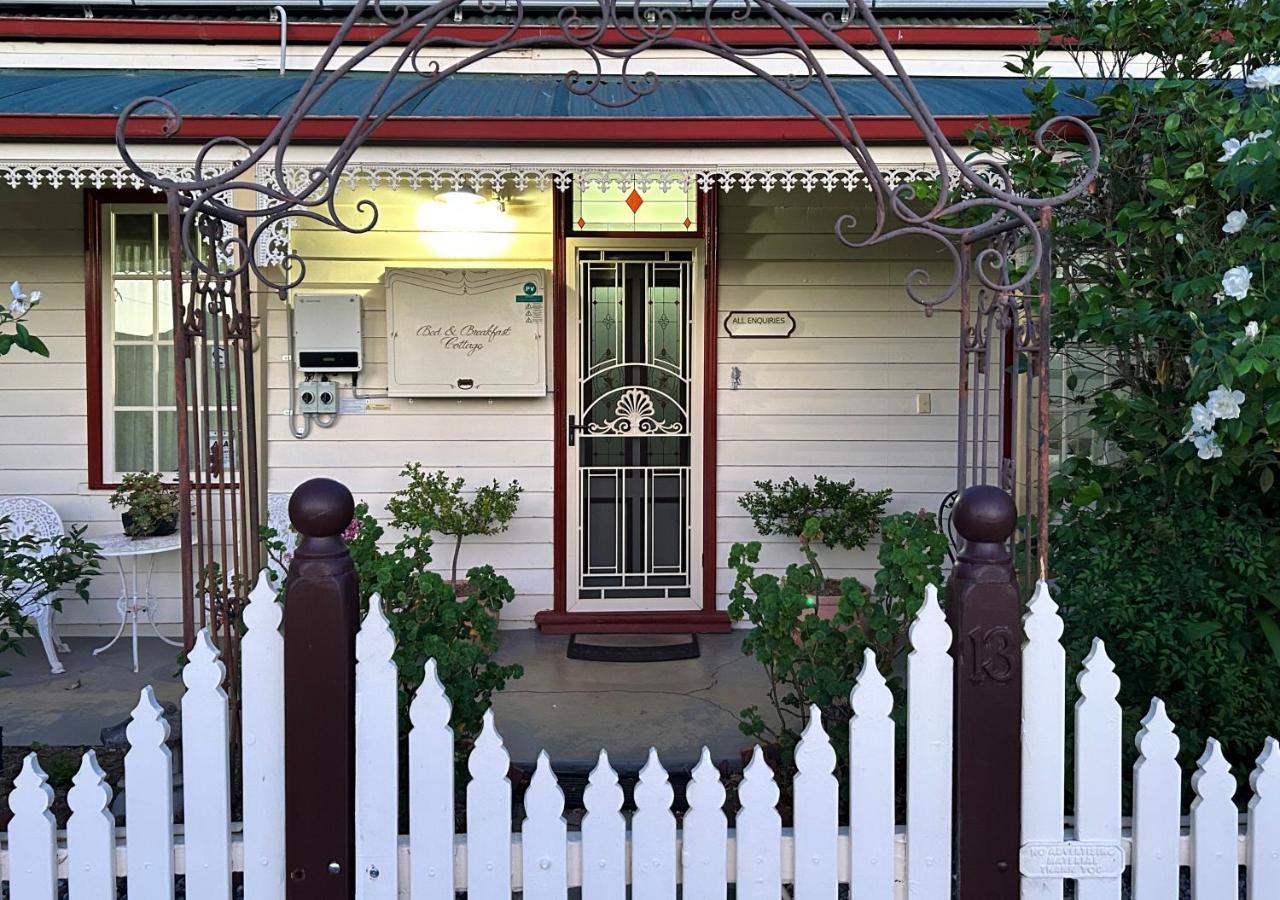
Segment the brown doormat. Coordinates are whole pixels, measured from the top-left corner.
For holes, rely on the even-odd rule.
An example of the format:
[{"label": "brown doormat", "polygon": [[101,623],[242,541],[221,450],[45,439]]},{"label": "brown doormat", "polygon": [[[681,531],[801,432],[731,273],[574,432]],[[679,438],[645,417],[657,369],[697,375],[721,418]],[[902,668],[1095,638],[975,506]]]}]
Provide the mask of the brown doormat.
[{"label": "brown doormat", "polygon": [[570,636],[567,651],[568,659],[588,661],[633,663],[674,661],[696,659],[701,655],[697,634],[576,634]]}]

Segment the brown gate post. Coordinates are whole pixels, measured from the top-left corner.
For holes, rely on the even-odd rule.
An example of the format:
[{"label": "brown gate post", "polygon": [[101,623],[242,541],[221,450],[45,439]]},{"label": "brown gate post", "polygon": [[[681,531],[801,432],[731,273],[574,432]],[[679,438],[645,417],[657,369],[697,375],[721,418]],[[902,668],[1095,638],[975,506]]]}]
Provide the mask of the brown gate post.
[{"label": "brown gate post", "polygon": [[952,629],[955,664],[954,699],[954,850],[957,900],[1017,900],[1019,892],[1018,858],[1020,839],[1021,745],[1020,741],[1021,693],[1022,600],[1009,546],[1017,515],[1012,498],[997,486],[979,485],[963,490],[953,510],[952,523],[964,542],[948,581],[946,615]]},{"label": "brown gate post", "polygon": [[288,507],[291,521],[301,538],[289,567],[284,616],[285,670],[285,793],[287,897],[294,900],[349,900],[354,890],[354,643],[359,611],[359,586],[348,549],[340,535],[353,517],[353,499],[347,488],[334,480],[319,478],[302,483],[293,493]]}]

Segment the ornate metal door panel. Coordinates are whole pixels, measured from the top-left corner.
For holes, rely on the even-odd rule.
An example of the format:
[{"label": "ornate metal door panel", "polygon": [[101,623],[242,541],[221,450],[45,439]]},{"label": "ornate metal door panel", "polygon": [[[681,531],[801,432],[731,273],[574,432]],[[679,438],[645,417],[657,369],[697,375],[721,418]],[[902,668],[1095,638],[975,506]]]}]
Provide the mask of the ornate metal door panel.
[{"label": "ornate metal door panel", "polygon": [[576,327],[570,338],[569,459],[570,565],[574,567],[567,606],[573,610],[660,610],[701,608],[695,593],[701,566],[694,534],[701,517],[700,438],[697,405],[701,353],[696,251],[688,244],[668,249],[637,249],[631,241],[626,246],[584,247],[575,250],[575,278],[569,295],[570,311],[576,313]]}]

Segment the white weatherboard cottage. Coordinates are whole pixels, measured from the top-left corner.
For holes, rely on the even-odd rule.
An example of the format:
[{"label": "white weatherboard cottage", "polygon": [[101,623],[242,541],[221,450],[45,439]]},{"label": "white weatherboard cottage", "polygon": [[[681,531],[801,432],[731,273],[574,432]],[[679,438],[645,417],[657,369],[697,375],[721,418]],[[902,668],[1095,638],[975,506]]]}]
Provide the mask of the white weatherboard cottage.
[{"label": "white weatherboard cottage", "polygon": [[[317,474],[341,480],[379,516],[407,461],[479,482],[518,479],[525,491],[509,531],[464,544],[460,567],[491,563],[517,590],[502,626],[567,630],[602,614],[635,628],[727,629],[728,546],[757,536],[736,500],[758,480],[825,475],[894,490],[893,510],[934,509],[955,486],[959,319],[953,303],[925,316],[903,289],[914,270],[926,268],[934,285],[948,282],[952,264],[932,241],[907,239],[856,251],[836,240],[836,219],[851,214],[854,237],[875,221],[868,185],[816,121],[728,63],[693,51],[665,49],[640,59],[661,76],[653,98],[619,112],[573,97],[563,86],[570,50],[507,50],[470,69],[356,153],[337,205],[346,219],[362,219],[361,199],[375,200],[381,217],[372,233],[351,235],[300,218],[269,247],[276,263],[291,250],[307,260],[306,278],[285,303],[265,290],[253,293],[256,411],[263,506]],[[96,537],[120,531],[109,490],[129,471],[176,469],[173,345],[164,207],[125,168],[112,142],[117,112],[137,96],[164,95],[186,116],[183,134],[260,137],[300,83],[335,24],[301,2],[287,27],[253,10],[195,24],[141,4],[126,17],[103,6],[91,21],[66,7],[16,2],[0,13],[0,278],[44,291],[27,324],[49,344],[50,360],[13,352],[0,361],[0,495],[35,495]],[[967,6],[947,20],[890,19],[895,44],[953,143],[990,114],[1017,121],[1027,102],[1002,61],[1032,33]],[[935,176],[936,163],[914,127],[835,51],[817,50],[841,82],[876,161],[893,185]],[[65,634],[113,633],[120,589],[113,571],[96,580],[91,603],[67,602],[58,622]],[[178,554],[153,556],[153,617],[162,632],[175,633],[182,619]],[[290,152],[288,177],[302,177],[342,135],[344,107],[325,110]],[[141,139],[133,150],[154,171],[189,168],[193,145]],[[825,560],[827,575],[872,577],[875,548]],[[328,404],[309,414],[307,378],[334,382]],[[771,538],[761,562],[778,569],[794,559],[794,547]],[[231,452],[213,427],[207,457],[228,462]],[[761,58],[766,70],[785,74],[788,60]],[[638,390],[618,372],[645,372]],[[767,29],[750,17],[737,27]]]}]

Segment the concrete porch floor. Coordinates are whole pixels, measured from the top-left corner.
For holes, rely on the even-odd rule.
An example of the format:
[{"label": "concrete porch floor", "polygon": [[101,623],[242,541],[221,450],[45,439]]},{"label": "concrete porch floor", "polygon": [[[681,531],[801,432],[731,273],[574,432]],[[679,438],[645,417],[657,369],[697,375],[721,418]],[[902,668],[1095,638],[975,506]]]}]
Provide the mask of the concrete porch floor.
[{"label": "concrete porch floor", "polygon": [[[619,770],[641,766],[650,746],[656,746],[667,768],[686,769],[694,763],[705,743],[716,760],[737,759],[739,750],[751,742],[737,730],[738,711],[748,705],[766,703],[767,682],[763,668],[740,652],[743,633],[700,636],[701,657],[691,660],[645,663],[610,663],[567,659],[567,638],[530,631],[501,631],[498,661],[523,665],[526,674],[495,698],[496,724],[515,763],[530,765],[545,748],[558,768],[590,768],[603,747]],[[160,701],[179,702],[183,691],[174,648],[153,637],[139,639],[140,673],[133,673],[127,639],[96,658],[90,651],[106,642],[101,638],[68,638],[71,651],[61,655],[67,673],[53,677],[37,641],[24,641],[25,656],[9,653],[0,658],[0,669],[12,673],[0,680],[0,720],[5,744],[96,745],[101,729],[127,718],[143,686],[151,683]]]}]

